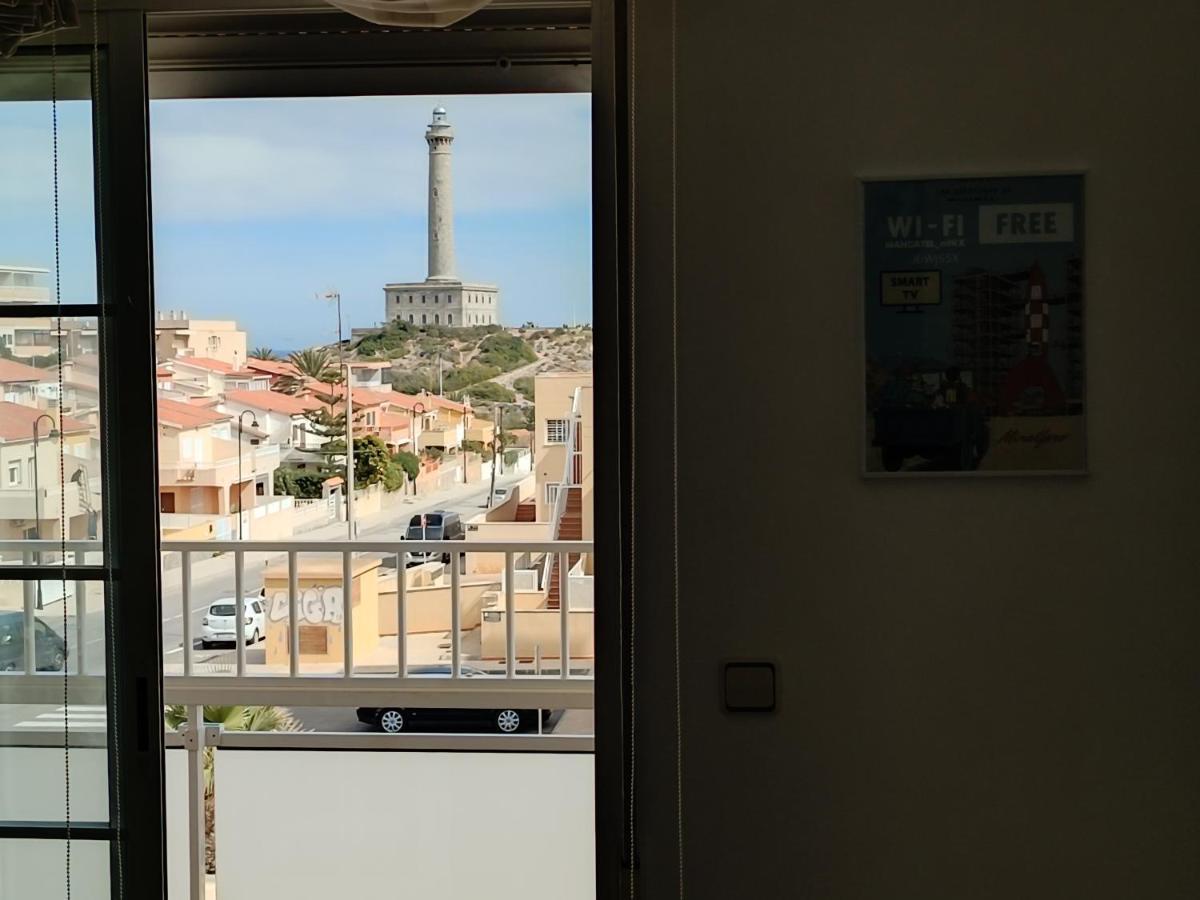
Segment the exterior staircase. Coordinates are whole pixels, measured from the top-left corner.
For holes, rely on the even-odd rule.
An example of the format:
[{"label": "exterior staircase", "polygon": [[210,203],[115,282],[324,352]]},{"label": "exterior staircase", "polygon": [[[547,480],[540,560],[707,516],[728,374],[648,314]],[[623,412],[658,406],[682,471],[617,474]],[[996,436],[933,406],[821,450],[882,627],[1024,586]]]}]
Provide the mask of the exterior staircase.
[{"label": "exterior staircase", "polygon": [[516,508],[515,521],[520,522],[536,522],[537,518],[537,507],[536,500],[529,500],[520,502]]},{"label": "exterior staircase", "polygon": [[[582,540],[582,489],[578,484],[563,488],[567,493],[563,514],[559,522],[554,540],[573,541]],[[561,568],[557,557],[552,561],[547,599],[547,608],[556,609],[560,608],[561,590]],[[581,556],[577,553],[569,553],[568,558],[568,570],[574,566]]]}]

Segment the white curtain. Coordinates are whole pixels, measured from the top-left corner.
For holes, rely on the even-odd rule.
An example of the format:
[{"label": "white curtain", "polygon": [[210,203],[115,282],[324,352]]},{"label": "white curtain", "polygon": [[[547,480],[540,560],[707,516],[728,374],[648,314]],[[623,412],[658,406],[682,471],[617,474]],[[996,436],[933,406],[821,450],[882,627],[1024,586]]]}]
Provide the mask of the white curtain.
[{"label": "white curtain", "polygon": [[75,0],[0,0],[0,58],[12,54],[21,41],[65,27],[78,25],[78,15]]},{"label": "white curtain", "polygon": [[388,26],[441,27],[451,25],[487,5],[491,0],[327,0],[334,6],[372,23]]}]

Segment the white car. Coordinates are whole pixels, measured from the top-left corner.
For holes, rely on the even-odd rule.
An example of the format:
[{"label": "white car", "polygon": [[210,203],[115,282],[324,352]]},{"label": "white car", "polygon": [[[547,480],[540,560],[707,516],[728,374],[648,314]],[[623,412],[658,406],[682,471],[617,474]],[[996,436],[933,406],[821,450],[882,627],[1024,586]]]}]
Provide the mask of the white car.
[{"label": "white car", "polygon": [[[205,649],[218,642],[234,643],[235,639],[235,628],[234,621],[236,612],[235,597],[220,598],[211,604],[202,620],[201,637],[201,644]],[[265,609],[263,601],[257,597],[248,597],[244,602],[244,620],[242,630],[242,638],[247,643],[256,643],[265,637]]]}]

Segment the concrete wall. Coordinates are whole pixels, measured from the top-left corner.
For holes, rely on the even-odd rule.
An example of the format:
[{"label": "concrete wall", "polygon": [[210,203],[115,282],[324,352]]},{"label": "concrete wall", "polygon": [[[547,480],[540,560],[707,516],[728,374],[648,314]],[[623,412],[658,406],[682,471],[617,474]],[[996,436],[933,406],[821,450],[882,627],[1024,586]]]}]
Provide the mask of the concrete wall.
[{"label": "concrete wall", "polygon": [[[679,505],[685,878],[688,896],[1062,898],[1186,897],[1200,894],[1195,836],[1200,830],[1200,761],[1195,544],[1200,486],[1195,258],[1200,130],[1196,126],[1200,8],[1193,0],[1079,5],[1069,0],[819,4],[701,1],[679,5],[677,39],[677,292],[671,286],[671,4],[637,4],[638,435],[647,448],[671,415],[671,296],[679,297]],[[1090,476],[1083,478],[864,481],[860,476],[862,387],[857,176],[1059,171],[1087,169],[1086,318]],[[639,897],[678,896],[675,740],[639,741]],[[639,705],[646,735],[673,731],[672,567],[638,564]],[[770,658],[781,667],[776,715],[728,715],[721,710],[719,664],[735,658]],[[739,491],[713,490],[709,424],[722,409],[777,426],[774,440],[738,446]],[[673,477],[666,442],[638,457],[639,509],[670,510]],[[639,517],[638,561],[671,559],[670,517]],[[719,577],[734,545],[742,563],[736,583]]]}]

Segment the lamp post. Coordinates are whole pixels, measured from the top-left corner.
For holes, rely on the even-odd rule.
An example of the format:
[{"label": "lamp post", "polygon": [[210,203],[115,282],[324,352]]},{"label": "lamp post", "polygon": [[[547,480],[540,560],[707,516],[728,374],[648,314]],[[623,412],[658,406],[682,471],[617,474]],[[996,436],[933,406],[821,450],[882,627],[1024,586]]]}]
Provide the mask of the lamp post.
[{"label": "lamp post", "polygon": [[243,457],[242,448],[242,439],[244,418],[248,413],[251,417],[251,427],[258,428],[259,424],[252,410],[242,410],[238,417],[238,502],[237,506],[238,526],[238,540],[242,541],[243,537],[242,515],[243,511],[242,494],[243,490],[242,481],[242,461]]},{"label": "lamp post", "polygon": [[345,358],[343,343],[341,300],[340,293],[337,289],[332,288],[319,295],[321,299],[335,302],[337,319],[337,337],[339,372],[345,374],[346,440],[346,472],[344,483],[346,498],[348,537],[352,540],[355,535],[354,512],[354,456],[352,430],[352,408],[350,367]]},{"label": "lamp post", "polygon": [[[35,540],[41,540],[41,504],[39,478],[39,466],[38,459],[39,453],[40,423],[44,419],[50,423],[50,429],[46,437],[53,439],[58,438],[60,435],[53,417],[47,413],[42,413],[34,419],[32,426],[32,435],[33,449],[32,470],[34,501],[35,507],[34,536]],[[36,582],[36,609],[43,609],[43,604],[41,579]],[[36,553],[35,559],[39,565],[41,561],[40,548]]]}]

